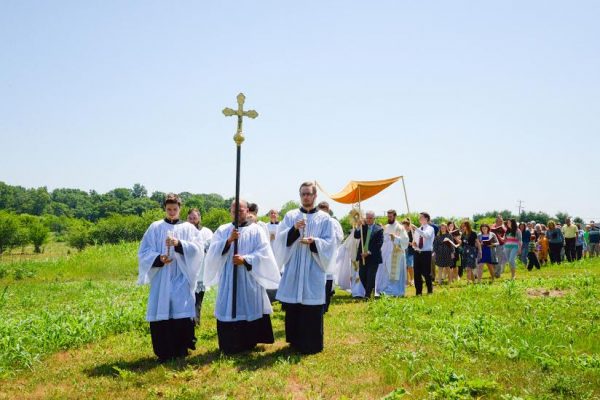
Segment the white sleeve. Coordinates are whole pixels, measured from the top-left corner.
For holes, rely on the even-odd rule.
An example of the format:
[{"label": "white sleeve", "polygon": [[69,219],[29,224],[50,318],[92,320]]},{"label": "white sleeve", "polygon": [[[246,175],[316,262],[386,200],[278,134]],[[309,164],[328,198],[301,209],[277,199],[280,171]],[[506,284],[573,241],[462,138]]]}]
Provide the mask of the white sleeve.
[{"label": "white sleeve", "polygon": [[222,272],[228,257],[228,252],[224,256],[222,253],[229,235],[229,230],[225,227],[219,227],[212,237],[211,244],[205,257],[204,264],[203,282],[205,286],[214,286],[218,284]]},{"label": "white sleeve", "polygon": [[152,266],[156,258],[161,254],[159,249],[155,249],[155,228],[151,225],[145,233],[140,244],[138,252],[138,279],[137,283],[140,285],[149,284],[154,276],[158,272],[158,268],[153,268]]},{"label": "white sleeve", "polygon": [[256,245],[254,251],[250,254],[244,254],[244,259],[252,266],[250,273],[260,285],[267,289],[276,289],[278,288],[281,277],[268,237],[268,236],[261,227],[257,231],[257,235],[254,239]]}]

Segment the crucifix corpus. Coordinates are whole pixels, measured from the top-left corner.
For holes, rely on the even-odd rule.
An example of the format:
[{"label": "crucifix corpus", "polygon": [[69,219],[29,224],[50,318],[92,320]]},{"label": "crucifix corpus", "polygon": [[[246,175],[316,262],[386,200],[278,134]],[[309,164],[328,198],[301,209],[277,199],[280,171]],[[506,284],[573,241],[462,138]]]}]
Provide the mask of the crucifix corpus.
[{"label": "crucifix corpus", "polygon": [[[244,111],[243,107],[245,102],[245,95],[241,92],[237,97],[238,106],[236,110],[229,108],[224,108],[222,112],[226,116],[237,116],[237,131],[233,138],[236,145],[237,154],[236,159],[236,178],[235,201],[235,211],[234,226],[237,231],[240,221],[239,222],[240,180],[241,146],[245,139],[243,135],[242,124],[243,126],[243,117],[256,118],[259,114],[254,110]],[[235,269],[233,274],[232,301],[232,318],[235,319],[237,312],[236,308],[237,298],[237,271]],[[238,253],[238,242],[236,238],[234,245],[234,255]],[[234,269],[237,267],[233,264]]]}]

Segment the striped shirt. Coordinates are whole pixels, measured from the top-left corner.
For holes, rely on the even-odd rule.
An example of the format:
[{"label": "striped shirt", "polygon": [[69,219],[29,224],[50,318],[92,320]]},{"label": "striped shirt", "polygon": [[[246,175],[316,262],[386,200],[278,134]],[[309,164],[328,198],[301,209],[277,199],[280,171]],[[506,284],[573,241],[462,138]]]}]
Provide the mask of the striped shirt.
[{"label": "striped shirt", "polygon": [[504,243],[505,248],[517,248],[521,245],[522,241],[521,237],[522,239],[521,231],[517,229],[515,234],[513,234],[509,232],[506,233],[505,238],[505,245]]}]

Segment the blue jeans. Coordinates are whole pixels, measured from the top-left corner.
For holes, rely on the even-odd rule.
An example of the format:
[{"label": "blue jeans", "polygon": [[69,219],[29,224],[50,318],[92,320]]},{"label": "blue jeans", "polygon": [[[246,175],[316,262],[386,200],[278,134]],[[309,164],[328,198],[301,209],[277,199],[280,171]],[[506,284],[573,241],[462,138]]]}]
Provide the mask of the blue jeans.
[{"label": "blue jeans", "polygon": [[520,259],[523,264],[526,265],[528,264],[528,253],[526,249],[528,249],[529,242],[523,242],[522,247],[523,251],[521,252]]},{"label": "blue jeans", "polygon": [[406,260],[407,268],[413,268],[414,264],[414,256],[415,255],[406,253]]},{"label": "blue jeans", "polygon": [[516,259],[518,251],[518,247],[508,247],[504,246],[504,251],[507,263],[510,265],[511,270],[515,270],[516,268]]}]

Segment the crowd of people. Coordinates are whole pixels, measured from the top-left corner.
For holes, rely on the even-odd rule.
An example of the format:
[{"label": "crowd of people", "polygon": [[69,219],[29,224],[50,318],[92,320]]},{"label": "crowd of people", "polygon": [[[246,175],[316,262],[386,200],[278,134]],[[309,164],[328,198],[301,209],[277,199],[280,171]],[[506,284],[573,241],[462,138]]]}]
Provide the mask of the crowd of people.
[{"label": "crowd of people", "polygon": [[300,207],[286,213],[281,220],[276,210],[269,210],[269,223],[258,220],[258,205],[242,200],[230,204],[232,222],[220,226],[214,233],[202,225],[200,210],[191,208],[185,222],[180,219],[181,201],[177,195],[169,194],[164,202],[165,218],[150,225],[143,238],[139,250],[139,284],[150,284],[146,318],[150,325],[153,349],[160,362],[187,355],[196,345],[195,326],[199,324],[205,291],[212,287],[217,290],[214,314],[216,318],[219,349],[227,355],[252,350],[259,343],[274,343],[274,337],[270,316],[273,312],[272,303],[279,301],[284,312],[286,341],[301,354],[313,354],[324,350],[324,317],[336,288],[348,291],[354,298],[365,299],[382,295],[404,297],[408,287],[414,286],[416,295],[433,294],[434,286],[463,279],[472,284],[481,283],[486,268],[491,282],[500,277],[508,265],[512,279],[516,279],[517,263],[522,262],[528,270],[539,269],[547,263],[571,262],[586,257],[597,257],[600,251],[600,225],[592,221],[584,227],[567,219],[562,225],[550,220],[547,225],[497,217],[494,224],[480,224],[476,230],[470,221],[433,224],[427,211],[419,213],[419,227],[407,220],[398,221],[396,210],[388,210],[386,225],[377,223],[373,211],[353,217],[354,227],[345,238],[341,224],[333,217],[327,202],[317,203],[317,188],[313,182],[304,182],[299,189]]}]

